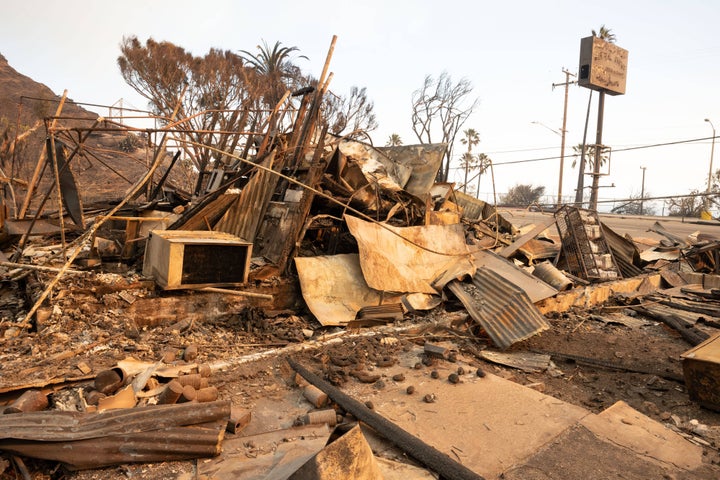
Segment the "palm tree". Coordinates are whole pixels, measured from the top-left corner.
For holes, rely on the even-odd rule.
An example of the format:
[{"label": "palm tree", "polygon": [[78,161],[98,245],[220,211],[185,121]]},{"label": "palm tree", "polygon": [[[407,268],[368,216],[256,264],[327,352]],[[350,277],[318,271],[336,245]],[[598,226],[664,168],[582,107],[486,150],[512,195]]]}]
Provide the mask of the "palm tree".
[{"label": "palm tree", "polygon": [[395,133],[394,133],[389,136],[389,137],[386,143],[386,146],[399,146],[403,144],[403,143],[399,134]]},{"label": "palm tree", "polygon": [[477,189],[476,198],[479,198],[480,190],[480,183],[481,175],[491,166],[492,162],[489,156],[488,157],[485,153],[481,153],[476,156],[476,168],[478,168],[477,181]]},{"label": "palm tree", "polygon": [[463,193],[467,193],[468,173],[471,170],[475,168],[475,157],[471,152],[466,152],[462,154],[460,161],[460,167],[465,170],[465,177],[463,187]]},{"label": "palm tree", "polygon": [[[585,159],[586,165],[589,165],[591,169],[594,169],[595,153],[595,145],[585,145]],[[579,144],[572,147],[575,154],[571,167],[574,168],[577,164],[578,160],[582,154],[583,148],[583,144]],[[600,166],[604,165],[607,162],[608,158],[601,150],[600,155]]]},{"label": "palm tree", "polygon": [[615,33],[614,35],[611,30],[604,25],[602,25],[598,31],[592,30],[592,35],[605,41],[609,43],[615,43],[616,39]]},{"label": "palm tree", "polygon": [[[299,51],[298,46],[286,47],[282,46],[281,42],[277,41],[271,49],[264,39],[261,45],[256,45],[260,53],[254,54],[245,50],[240,50],[240,56],[256,70],[266,83],[264,96],[267,103],[272,107],[279,101],[287,88],[289,82],[287,81],[298,76],[299,70],[291,61],[293,54]],[[297,58],[301,58],[308,59],[305,55],[301,55]]]},{"label": "palm tree", "polygon": [[466,193],[466,189],[468,180],[468,174],[471,167],[474,168],[474,162],[472,154],[472,147],[476,145],[480,142],[480,138],[478,132],[474,129],[471,128],[463,131],[464,138],[461,138],[461,143],[468,146],[467,152],[461,157],[463,162],[462,166],[464,166],[465,171],[465,175],[463,189],[463,193]]}]

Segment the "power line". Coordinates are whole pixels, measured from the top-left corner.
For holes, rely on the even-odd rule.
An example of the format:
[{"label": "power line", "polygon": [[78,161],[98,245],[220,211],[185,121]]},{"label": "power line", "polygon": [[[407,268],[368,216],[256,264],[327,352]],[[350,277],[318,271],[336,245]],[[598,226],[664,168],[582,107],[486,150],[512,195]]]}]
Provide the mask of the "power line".
[{"label": "power line", "polygon": [[[660,147],[682,144],[693,143],[710,140],[718,137],[714,137],[706,137],[694,139],[684,140],[654,144],[636,146],[617,149],[612,150],[613,153]],[[555,160],[561,158],[558,156],[554,156],[552,157],[546,157],[531,159],[519,160],[500,162],[493,162],[494,166],[529,163],[542,161]],[[573,154],[572,157],[578,157],[580,154]]]}]

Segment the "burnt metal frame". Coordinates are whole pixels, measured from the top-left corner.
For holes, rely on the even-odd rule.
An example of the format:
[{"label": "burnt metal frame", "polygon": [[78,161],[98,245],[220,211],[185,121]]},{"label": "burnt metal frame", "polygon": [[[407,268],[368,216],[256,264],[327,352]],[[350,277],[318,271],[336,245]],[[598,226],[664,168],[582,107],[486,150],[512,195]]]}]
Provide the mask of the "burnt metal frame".
[{"label": "burnt metal frame", "polygon": [[[565,205],[555,212],[556,223],[561,240],[562,250],[565,256],[570,273],[588,280],[609,280],[600,275],[600,270],[594,255],[609,254],[612,260],[612,271],[616,272],[618,278],[623,278],[612,251],[608,246],[597,213],[589,210],[583,210],[586,216],[593,218],[600,232],[600,238],[590,241],[585,228],[586,224],[582,221],[581,209]],[[597,252],[593,252],[591,242],[597,245]]]}]

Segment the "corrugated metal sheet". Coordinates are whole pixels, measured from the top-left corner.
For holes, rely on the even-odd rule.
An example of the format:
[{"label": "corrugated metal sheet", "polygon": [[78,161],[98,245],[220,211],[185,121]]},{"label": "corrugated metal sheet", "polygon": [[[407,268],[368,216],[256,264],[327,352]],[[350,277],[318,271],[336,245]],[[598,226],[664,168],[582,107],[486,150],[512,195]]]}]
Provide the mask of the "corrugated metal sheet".
[{"label": "corrugated metal sheet", "polygon": [[517,342],[528,338],[549,328],[548,323],[524,291],[500,275],[489,269],[480,266],[476,272],[471,283],[452,282],[447,286],[458,298],[465,307],[470,315],[487,333],[495,345],[504,349]]},{"label": "corrugated metal sheet", "polygon": [[638,267],[641,264],[640,255],[637,248],[633,242],[619,235],[604,223],[601,222],[602,230],[607,244],[610,249],[623,277],[630,278],[642,274],[642,270]]},{"label": "corrugated metal sheet", "polygon": [[508,260],[490,251],[481,250],[473,253],[474,262],[479,267],[486,267],[498,273],[526,292],[531,301],[534,303],[553,296],[559,291],[535,276],[531,275]]},{"label": "corrugated metal sheet", "polygon": [[[249,242],[253,242],[276,187],[279,179],[278,175],[272,173],[265,170],[257,170],[254,175],[243,189],[238,199],[228,210],[225,215],[218,223],[215,230],[233,234]],[[274,160],[275,152],[274,150],[262,166],[271,167]]]},{"label": "corrugated metal sheet", "polygon": [[16,414],[0,415],[0,449],[30,457],[63,462],[75,468],[93,468],[117,463],[165,461],[213,456],[219,454],[225,426],[230,416],[230,401],[220,401],[205,403],[190,403],[112,410],[101,414],[93,413],[46,411]]}]

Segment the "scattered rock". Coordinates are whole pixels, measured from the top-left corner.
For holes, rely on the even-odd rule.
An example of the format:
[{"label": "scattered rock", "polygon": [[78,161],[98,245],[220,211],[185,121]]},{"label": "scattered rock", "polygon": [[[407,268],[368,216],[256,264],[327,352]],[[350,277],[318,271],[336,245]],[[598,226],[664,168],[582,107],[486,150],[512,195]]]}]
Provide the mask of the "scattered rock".
[{"label": "scattered rock", "polygon": [[436,400],[436,395],[434,394],[427,394],[423,397],[423,401],[426,403],[434,403]]}]

